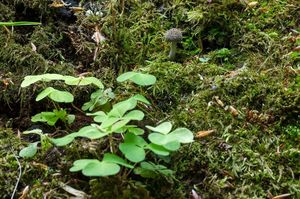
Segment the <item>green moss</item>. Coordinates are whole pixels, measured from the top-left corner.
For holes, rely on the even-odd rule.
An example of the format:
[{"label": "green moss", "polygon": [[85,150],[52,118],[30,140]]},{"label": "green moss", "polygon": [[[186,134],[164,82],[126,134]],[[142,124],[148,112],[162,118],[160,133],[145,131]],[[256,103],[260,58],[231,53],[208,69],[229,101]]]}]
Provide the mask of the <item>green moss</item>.
[{"label": "green moss", "polygon": [[[32,94],[28,90],[19,94],[19,85],[24,76],[31,74],[54,72],[69,74],[89,72],[102,79],[107,86],[114,87],[118,96],[124,99],[124,90],[134,93],[139,89],[129,84],[119,87],[114,78],[124,71],[134,69],[150,73],[157,77],[157,84],[150,88],[140,90],[154,103],[154,107],[145,107],[150,124],[168,118],[177,126],[184,126],[196,132],[201,130],[216,129],[213,134],[183,148],[179,153],[175,154],[169,164],[175,170],[178,181],[170,182],[164,179],[152,180],[138,179],[133,174],[124,180],[117,177],[92,180],[68,173],[68,167],[74,159],[83,158],[100,157],[104,147],[102,142],[88,144],[84,141],[78,141],[68,147],[56,162],[64,160],[64,164],[43,161],[46,157],[38,156],[35,160],[61,172],[66,178],[60,177],[50,180],[53,170],[46,171],[26,161],[21,162],[26,169],[19,189],[31,184],[30,197],[39,198],[46,192],[50,192],[51,197],[65,197],[64,193],[58,190],[58,181],[66,182],[72,178],[71,185],[86,192],[95,198],[187,198],[192,188],[204,198],[263,198],[290,193],[292,198],[300,198],[299,165],[299,87],[299,52],[292,50],[299,46],[299,0],[268,0],[259,1],[257,6],[251,7],[242,1],[229,0],[223,1],[214,0],[209,4],[207,0],[161,1],[124,1],[124,7],[121,1],[102,1],[100,8],[104,16],[79,16],[73,21],[57,21],[57,10],[48,6],[49,2],[37,0],[32,1],[24,0],[9,1],[5,0],[0,4],[0,20],[37,19],[43,14],[43,26],[28,29],[15,28],[14,35],[9,35],[3,28],[0,33],[0,72],[1,87],[0,103],[9,105],[13,109],[22,103],[31,105]],[[4,175],[3,179],[13,179],[7,184],[1,184],[7,197],[12,191],[18,166],[13,156],[1,149]],[[178,44],[178,53],[174,63],[167,61],[169,45],[164,39],[165,30],[176,27],[183,31],[183,41]],[[1,139],[5,146],[12,142],[16,153],[22,144],[11,131],[9,138],[5,130]],[[96,24],[106,41],[98,45],[92,39]],[[82,91],[78,101],[88,99],[87,91]],[[238,116],[234,116],[225,106],[231,106],[237,110]],[[30,41],[37,47],[37,51],[33,53]],[[223,102],[224,107],[216,101],[216,97]],[[94,54],[98,46],[98,52],[94,61]],[[29,110],[21,105],[24,113]]]}]

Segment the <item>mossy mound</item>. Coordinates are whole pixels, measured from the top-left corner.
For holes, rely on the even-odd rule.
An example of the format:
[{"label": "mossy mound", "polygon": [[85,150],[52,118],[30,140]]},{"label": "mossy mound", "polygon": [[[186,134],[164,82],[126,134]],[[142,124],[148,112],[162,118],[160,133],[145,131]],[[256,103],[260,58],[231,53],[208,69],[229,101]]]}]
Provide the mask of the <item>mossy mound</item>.
[{"label": "mossy mound", "polygon": [[[117,96],[124,98],[124,89],[135,94],[138,89],[130,84],[123,86],[117,85],[115,80],[118,74],[133,69],[153,74],[157,77],[157,83],[149,89],[141,89],[142,93],[154,103],[154,107],[146,107],[147,124],[154,124],[167,118],[172,120],[175,126],[184,126],[194,131],[197,138],[193,144],[186,145],[169,160],[161,160],[176,173],[176,179],[161,178],[157,179],[143,179],[131,173],[125,180],[119,176],[104,178],[87,178],[79,174],[71,174],[68,169],[73,161],[80,158],[100,158],[105,147],[101,141],[89,143],[85,140],[77,141],[65,149],[54,149],[59,155],[47,160],[45,154],[38,155],[32,161],[20,160],[23,173],[18,189],[19,196],[25,186],[30,185],[29,197],[39,198],[46,194],[51,198],[66,198],[70,196],[61,189],[61,182],[68,183],[75,188],[83,191],[93,198],[188,198],[192,189],[203,198],[271,198],[282,195],[296,198],[300,198],[300,168],[299,164],[300,150],[300,115],[300,55],[299,50],[300,40],[299,17],[300,13],[298,0],[282,1],[273,0],[251,1],[222,0],[146,1],[64,1],[86,9],[77,13],[69,7],[55,7],[47,1],[5,0],[0,3],[0,21],[22,20],[41,21],[43,25],[35,27],[15,27],[13,32],[9,27],[0,29],[0,84],[1,93],[0,101],[3,105],[0,109],[3,118],[15,118],[20,115],[29,115],[40,108],[34,101],[37,87],[31,90],[20,90],[20,83],[26,75],[46,73],[57,73],[74,75],[86,72],[102,79],[106,86],[114,88]],[[23,145],[22,141],[16,136],[18,125],[12,122],[13,130],[5,129],[0,130],[1,156],[0,178],[6,180],[0,186],[5,198],[9,197],[13,190],[18,174],[18,165],[15,156]],[[178,45],[175,61],[169,61],[167,56],[170,47],[164,38],[164,33],[171,28],[180,28],[183,33],[183,40]],[[83,91],[75,98],[81,101],[87,101],[89,89]],[[214,130],[209,136],[203,138],[203,131]],[[95,33],[102,36],[100,40],[95,39]],[[0,124],[10,126],[4,119]],[[28,127],[28,119],[21,117]],[[45,103],[41,106],[52,107]]]}]

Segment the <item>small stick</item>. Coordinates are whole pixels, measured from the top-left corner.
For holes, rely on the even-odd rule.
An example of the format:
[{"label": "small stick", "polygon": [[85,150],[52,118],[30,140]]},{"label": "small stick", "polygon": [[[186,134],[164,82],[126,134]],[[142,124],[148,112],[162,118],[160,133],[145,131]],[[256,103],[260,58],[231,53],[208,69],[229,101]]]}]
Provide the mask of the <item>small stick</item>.
[{"label": "small stick", "polygon": [[18,185],[22,174],[22,168],[17,156],[14,154],[14,156],[17,161],[19,168],[19,174],[15,187],[11,197],[11,199],[13,199],[15,194],[17,190]]}]

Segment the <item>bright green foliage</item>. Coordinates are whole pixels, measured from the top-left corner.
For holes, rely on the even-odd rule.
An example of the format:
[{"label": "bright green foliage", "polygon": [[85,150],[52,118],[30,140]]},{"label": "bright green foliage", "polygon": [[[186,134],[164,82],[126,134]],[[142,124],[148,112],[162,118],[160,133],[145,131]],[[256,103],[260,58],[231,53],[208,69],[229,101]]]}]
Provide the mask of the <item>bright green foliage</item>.
[{"label": "bright green foliage", "polygon": [[104,87],[101,81],[94,77],[85,77],[81,76],[79,77],[65,76],[58,74],[41,74],[43,75],[38,75],[26,76],[21,84],[21,87],[26,87],[39,81],[48,82],[54,80],[62,80],[68,85],[80,86],[82,85],[84,86],[92,84],[96,86],[101,89],[105,88]]},{"label": "bright green foliage", "polygon": [[124,143],[120,144],[119,147],[121,151],[125,156],[127,159],[133,162],[140,162],[144,160],[146,155],[144,148],[147,144],[145,140],[141,137],[133,134],[131,133],[127,133],[125,136]]},{"label": "bright green foliage", "polygon": [[70,171],[73,172],[79,171],[81,170],[84,175],[89,176],[106,176],[113,175],[117,174],[120,170],[120,165],[124,166],[128,168],[133,168],[133,166],[127,163],[125,160],[114,154],[107,153],[106,155],[105,153],[103,160],[101,161],[94,159],[85,159],[77,160],[73,163],[73,167],[70,168]]},{"label": "bright green foliage", "polygon": [[39,101],[48,96],[50,99],[56,102],[65,103],[70,103],[74,101],[74,97],[71,93],[66,91],[62,91],[55,89],[51,87],[48,87],[45,89],[37,96],[36,101]]},{"label": "bright green foliage", "polygon": [[[137,94],[123,101],[113,104],[111,110],[107,111],[102,110],[101,106],[110,102],[115,96],[111,89],[105,89],[101,81],[93,77],[79,77],[65,76],[57,74],[43,74],[45,75],[27,76],[22,83],[21,87],[26,87],[39,81],[47,82],[55,80],[62,80],[66,85],[75,86],[81,86],[94,85],[98,89],[90,95],[90,101],[85,103],[82,107],[83,111],[92,111],[97,108],[101,110],[92,113],[86,113],[87,116],[92,116],[95,123],[83,127],[77,131],[60,138],[50,138],[40,132],[37,133],[41,136],[42,149],[43,147],[43,141],[59,146],[64,146],[69,144],[76,138],[81,137],[93,140],[108,137],[110,149],[112,153],[104,153],[102,161],[95,159],[84,159],[76,160],[70,170],[73,172],[80,171],[87,176],[108,176],[117,174],[123,166],[131,169],[135,168],[125,160],[113,153],[114,145],[118,144],[118,148],[125,158],[131,162],[136,163],[142,162],[136,173],[142,176],[152,178],[158,175],[171,175],[172,171],[161,165],[156,165],[153,163],[143,162],[146,158],[147,151],[150,151],[159,156],[169,156],[170,152],[179,149],[181,143],[189,143],[193,141],[193,135],[188,129],[182,128],[178,128],[171,132],[172,124],[169,122],[162,123],[156,127],[147,126],[152,132],[148,137],[152,143],[148,143],[142,136],[144,134],[144,130],[136,125],[128,124],[132,121],[142,121],[146,115],[142,111],[136,109],[139,104],[143,104],[150,105],[150,103],[143,95]],[[53,112],[42,112],[32,117],[32,122],[45,122],[49,125],[54,126],[59,119],[68,124],[75,120],[75,116],[67,113],[66,109],[61,108],[59,109],[54,109]],[[74,99],[73,94],[67,91],[61,91],[51,87],[47,87],[37,96],[36,101],[39,101],[47,97],[54,102],[72,103]],[[151,75],[134,72],[129,72],[120,76],[117,80],[120,82],[130,80],[137,84],[142,86],[151,85],[156,82],[156,78]],[[33,157],[37,150],[37,144],[31,144],[20,152],[23,157]],[[119,143],[114,142],[113,135],[122,133],[123,142]]]},{"label": "bright green foliage", "polygon": [[37,152],[37,146],[38,142],[34,142],[36,143],[31,143],[26,147],[22,149],[19,153],[19,156],[25,158],[30,158],[34,156]]},{"label": "bright green foliage", "polygon": [[105,104],[111,100],[115,98],[115,96],[111,89],[109,88],[110,89],[102,90],[104,89],[99,89],[91,94],[90,99],[90,101],[83,104],[82,109],[84,111],[88,111],[86,110],[92,111],[96,108],[101,106]]},{"label": "bright green foliage", "polygon": [[92,84],[96,86],[100,89],[103,89],[104,87],[101,81],[98,79],[94,77],[85,77],[81,76],[81,77],[64,76],[63,80],[66,82],[64,83],[68,85],[79,86],[84,86]]},{"label": "bright green foliage", "polygon": [[120,165],[119,167],[117,164],[104,161],[100,162],[99,160],[91,159],[81,159],[83,160],[78,160],[74,162],[74,165],[71,169],[70,167],[70,171],[74,172],[82,170],[82,173],[87,176],[105,176],[114,175],[118,173],[120,169]]},{"label": "bright green foliage", "polygon": [[153,133],[149,134],[148,139],[154,144],[162,146],[168,150],[173,151],[177,150],[180,146],[180,143],[188,143],[193,142],[193,133],[189,130],[185,128],[178,128],[171,132],[170,132],[172,127],[171,123],[167,122],[165,122],[156,127],[146,126],[149,129],[155,132],[156,133]]},{"label": "bright green foliage", "polygon": [[26,87],[39,81],[50,82],[48,81],[57,80],[63,80],[64,78],[64,76],[59,74],[44,74],[40,75],[34,75],[26,76],[21,84],[21,87]]},{"label": "bright green foliage", "polygon": [[54,126],[57,121],[60,120],[69,124],[73,123],[75,119],[75,115],[69,114],[67,114],[66,110],[63,109],[57,110],[56,109],[52,111],[54,112],[42,112],[35,115],[31,118],[31,121],[34,122],[45,122],[49,125],[52,126]]},{"label": "bright green foliage", "polygon": [[151,162],[143,162],[139,165],[141,166],[134,169],[135,174],[138,174],[142,176],[142,177],[149,178],[155,178],[159,176],[160,175],[168,176],[172,177],[173,173],[174,173],[173,171],[166,168],[165,166],[161,165],[157,165]]},{"label": "bright green foliage", "polygon": [[52,145],[47,135],[42,133],[42,130],[38,129],[36,129],[32,130],[23,132],[23,134],[35,134],[40,136],[40,142],[31,143],[28,146],[28,147],[23,148],[19,153],[20,156],[24,158],[30,158],[34,156],[37,152],[38,146],[36,146],[40,143],[41,143],[41,148],[43,152],[47,151]]},{"label": "bright green foliage", "polygon": [[98,126],[91,124],[90,126],[86,126],[82,128],[77,132],[72,133],[60,138],[52,138],[51,140],[55,145],[60,146],[64,146],[70,143],[77,137],[82,137],[92,139],[98,139],[108,135],[109,133],[102,131],[98,128]]},{"label": "bright green foliage", "polygon": [[123,82],[129,80],[130,80],[137,84],[141,86],[145,86],[152,85],[156,82],[156,77],[152,75],[147,74],[143,74],[134,72],[128,72],[119,76],[117,79],[118,82]]}]

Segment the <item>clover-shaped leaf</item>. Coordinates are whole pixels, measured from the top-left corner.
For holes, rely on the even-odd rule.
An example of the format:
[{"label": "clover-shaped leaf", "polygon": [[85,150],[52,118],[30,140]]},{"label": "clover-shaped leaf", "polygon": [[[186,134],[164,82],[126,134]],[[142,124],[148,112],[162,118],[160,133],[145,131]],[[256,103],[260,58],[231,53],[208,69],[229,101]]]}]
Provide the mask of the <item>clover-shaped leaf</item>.
[{"label": "clover-shaped leaf", "polygon": [[156,77],[152,75],[148,74],[146,74],[134,72],[130,71],[132,72],[127,72],[120,75],[117,79],[118,82],[125,82],[123,81],[129,80],[141,86],[145,86],[152,85],[156,82]]},{"label": "clover-shaped leaf", "polygon": [[59,138],[51,138],[50,140],[54,145],[59,146],[63,146],[67,145],[73,141],[75,139],[76,135],[77,134],[74,133],[70,134],[66,136]]},{"label": "clover-shaped leaf", "polygon": [[126,133],[124,140],[124,143],[120,144],[119,147],[119,148],[123,154],[124,154],[127,159],[133,162],[139,162],[144,160],[145,158],[145,152],[144,148],[147,144],[147,143],[143,138],[132,133]]},{"label": "clover-shaped leaf", "polygon": [[56,102],[69,103],[73,102],[74,101],[74,97],[70,92],[66,91],[62,91],[55,89],[51,87],[48,87],[45,89],[37,96],[36,101],[39,101],[48,96],[51,99]]},{"label": "clover-shaped leaf", "polygon": [[78,137],[82,137],[92,139],[98,139],[107,135],[108,135],[108,133],[103,131],[99,130],[100,129],[94,126],[86,126],[82,128],[75,134],[77,138]]},{"label": "clover-shaped leaf", "polygon": [[158,155],[164,156],[168,156],[170,154],[169,150],[168,150],[162,146],[151,143],[152,144],[150,144],[146,147],[151,150],[153,152]]},{"label": "clover-shaped leaf", "polygon": [[21,87],[26,87],[39,81],[45,81],[47,82],[53,80],[63,80],[64,78],[64,76],[59,74],[44,74],[40,75],[30,75],[25,77],[21,84]]},{"label": "clover-shaped leaf", "polygon": [[114,154],[109,153],[105,153],[107,154],[104,154],[103,161],[110,162],[110,163],[114,163],[130,168],[134,168],[133,166],[127,163],[128,162],[118,156]]},{"label": "clover-shaped leaf", "polygon": [[19,153],[19,156],[25,158],[30,158],[34,156],[37,152],[37,146],[38,142],[34,142],[36,143],[31,143],[26,147],[22,149]]},{"label": "clover-shaped leaf", "polygon": [[141,177],[150,178],[155,178],[159,176],[160,175],[169,176],[167,177],[172,177],[174,173],[175,172],[162,165],[157,165],[151,162],[143,162],[139,165],[141,166],[134,169],[134,173],[143,176]]},{"label": "clover-shaped leaf", "polygon": [[126,112],[135,108],[137,104],[137,100],[133,98],[130,98],[124,101],[122,101],[114,105],[113,106],[112,110],[107,114],[109,116],[122,117]]},{"label": "clover-shaped leaf", "polygon": [[187,129],[185,128],[179,128],[166,135],[158,133],[151,133],[148,137],[151,142],[160,145],[164,145],[172,142],[187,143],[193,142],[193,133]]},{"label": "clover-shaped leaf", "polygon": [[69,171],[74,172],[82,170],[82,173],[87,176],[105,176],[114,175],[120,171],[120,166],[117,164],[109,162],[103,161],[102,162],[98,160],[92,159],[83,159],[79,160],[77,160],[73,163],[73,167],[71,167]]},{"label": "clover-shaped leaf", "polygon": [[163,134],[167,134],[171,131],[172,127],[172,124],[169,122],[166,122],[162,123],[156,127],[148,126],[145,127],[155,132],[157,132]]},{"label": "clover-shaped leaf", "polygon": [[140,147],[143,147],[147,145],[147,142],[140,136],[138,136],[132,133],[126,133],[124,137],[124,142],[127,143],[134,144]]},{"label": "clover-shaped leaf", "polygon": [[118,164],[106,162],[102,162],[98,161],[99,162],[93,162],[88,164],[82,171],[82,173],[86,176],[108,176],[117,174],[120,170],[120,166]]},{"label": "clover-shaped leaf", "polygon": [[51,142],[57,146],[62,146],[66,145],[70,143],[77,137],[82,137],[90,139],[98,139],[103,137],[109,134],[109,133],[102,131],[98,128],[94,126],[93,125],[83,127],[77,132],[75,132],[60,138],[50,138]]},{"label": "clover-shaped leaf", "polygon": [[148,139],[154,144],[162,146],[166,149],[172,151],[178,150],[180,146],[180,143],[188,143],[193,142],[193,133],[189,130],[185,128],[178,128],[171,132],[170,133],[172,126],[170,122],[165,122],[155,127],[149,126],[145,126],[149,129],[155,132],[156,133],[153,133],[149,134]]},{"label": "clover-shaped leaf", "polygon": [[99,88],[103,89],[104,87],[101,81],[98,79],[94,77],[84,77],[82,76],[78,77],[68,76],[64,76],[64,80],[67,85],[75,85],[82,86],[86,85],[93,84]]},{"label": "clover-shaped leaf", "polygon": [[144,117],[144,113],[142,111],[138,110],[133,110],[129,112],[122,118],[126,119],[133,120],[141,121]]},{"label": "clover-shaped leaf", "polygon": [[145,153],[144,149],[132,143],[123,143],[119,145],[119,148],[123,154],[124,154],[127,159],[133,162],[139,162],[144,160],[145,158]]}]

